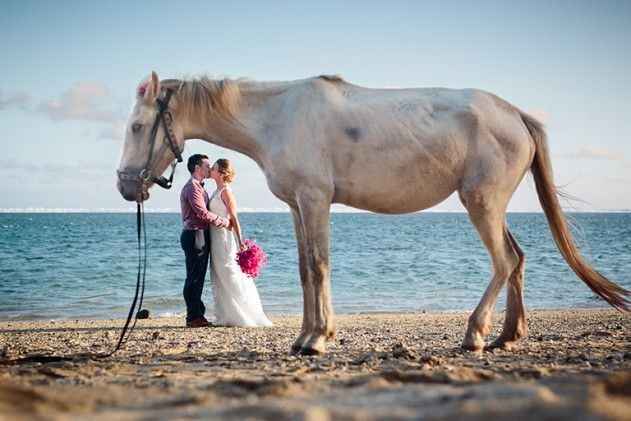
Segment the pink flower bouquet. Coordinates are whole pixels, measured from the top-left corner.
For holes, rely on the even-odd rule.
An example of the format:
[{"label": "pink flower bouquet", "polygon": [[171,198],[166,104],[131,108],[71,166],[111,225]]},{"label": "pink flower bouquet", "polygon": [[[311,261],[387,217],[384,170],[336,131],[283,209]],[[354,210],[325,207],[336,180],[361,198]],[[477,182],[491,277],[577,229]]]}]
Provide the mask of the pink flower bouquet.
[{"label": "pink flower bouquet", "polygon": [[237,253],[236,259],[243,273],[252,278],[253,279],[257,277],[260,273],[261,268],[267,264],[268,259],[266,253],[252,240],[247,239],[244,242],[246,249]]}]

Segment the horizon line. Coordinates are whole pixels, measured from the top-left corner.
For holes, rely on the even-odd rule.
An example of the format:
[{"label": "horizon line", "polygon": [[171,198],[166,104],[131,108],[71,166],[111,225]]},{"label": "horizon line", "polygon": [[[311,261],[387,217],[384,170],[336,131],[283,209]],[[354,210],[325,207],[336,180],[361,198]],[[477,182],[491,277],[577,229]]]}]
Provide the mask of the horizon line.
[{"label": "horizon line", "polygon": [[[0,208],[0,214],[54,213],[62,214],[67,213],[117,213],[124,214],[137,212],[135,208],[98,208],[94,209],[82,208]],[[579,210],[575,209],[573,210],[564,210],[565,213],[631,213],[631,209],[601,209]],[[244,208],[238,213],[290,213],[290,209],[276,208]],[[180,210],[173,208],[146,208],[145,213],[170,214],[180,214]],[[419,211],[393,215],[400,215],[420,213],[457,213],[466,214],[467,210],[439,210],[428,209]],[[341,209],[331,209],[330,213],[364,213],[382,215],[379,213],[352,208],[346,209]],[[506,214],[515,213],[543,213],[543,210],[508,210]]]}]

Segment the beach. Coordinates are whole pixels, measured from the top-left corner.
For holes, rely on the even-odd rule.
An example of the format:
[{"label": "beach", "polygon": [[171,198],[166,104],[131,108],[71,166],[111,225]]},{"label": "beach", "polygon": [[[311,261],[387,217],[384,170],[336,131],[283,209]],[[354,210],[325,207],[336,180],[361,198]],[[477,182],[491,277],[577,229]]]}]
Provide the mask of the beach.
[{"label": "beach", "polygon": [[[516,351],[489,350],[476,354],[459,349],[466,325],[467,312],[337,315],[337,335],[324,356],[292,356],[287,353],[300,327],[300,316],[276,316],[272,328],[184,328],[182,319],[164,318],[140,320],[130,340],[112,357],[101,359],[88,355],[108,352],[117,340],[123,320],[88,320],[0,322],[0,419],[180,419],[184,418],[225,419],[323,420],[334,419],[512,419],[631,419],[631,318],[611,309],[536,311],[529,312],[529,336]],[[497,313],[491,338],[498,334],[503,314]]]}]

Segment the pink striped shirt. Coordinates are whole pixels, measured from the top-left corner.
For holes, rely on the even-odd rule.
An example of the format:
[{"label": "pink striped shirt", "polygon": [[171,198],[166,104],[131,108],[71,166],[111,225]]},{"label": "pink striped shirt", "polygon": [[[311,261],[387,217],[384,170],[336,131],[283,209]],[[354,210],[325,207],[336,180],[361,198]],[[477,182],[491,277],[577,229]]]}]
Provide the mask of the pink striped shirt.
[{"label": "pink striped shirt", "polygon": [[192,177],[182,188],[180,197],[183,226],[184,230],[201,230],[206,229],[211,225],[219,227],[227,227],[229,223],[228,220],[208,211],[209,198],[208,194],[201,183]]}]

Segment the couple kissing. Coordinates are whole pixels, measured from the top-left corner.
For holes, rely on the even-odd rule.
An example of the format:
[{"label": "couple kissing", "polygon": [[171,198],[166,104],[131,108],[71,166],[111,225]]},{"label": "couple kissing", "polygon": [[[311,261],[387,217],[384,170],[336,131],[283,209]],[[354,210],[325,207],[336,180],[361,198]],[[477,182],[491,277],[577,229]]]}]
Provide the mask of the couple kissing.
[{"label": "couple kissing", "polygon": [[[183,291],[186,308],[186,327],[204,327],[212,325],[205,317],[205,306],[202,299],[205,276],[210,262],[211,281],[213,285],[213,295],[215,314],[214,324],[222,326],[271,326],[272,322],[265,316],[255,282],[242,272],[236,260],[237,251],[244,249],[243,238],[239,221],[235,197],[230,188],[230,184],[236,175],[230,161],[226,159],[218,159],[212,166],[207,155],[195,154],[188,159],[187,166],[192,178],[183,186],[180,196],[181,211],[183,226],[180,242],[185,255],[186,275]],[[204,186],[206,179],[211,179],[216,183],[216,188],[210,197]]]}]

